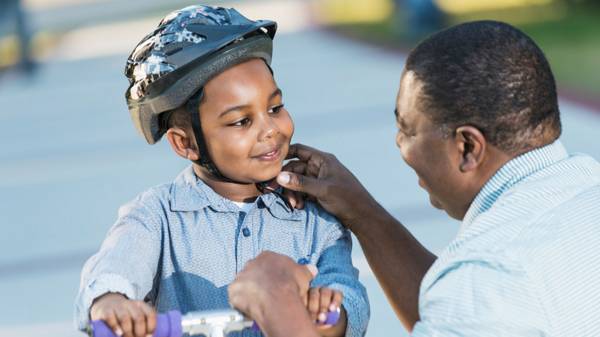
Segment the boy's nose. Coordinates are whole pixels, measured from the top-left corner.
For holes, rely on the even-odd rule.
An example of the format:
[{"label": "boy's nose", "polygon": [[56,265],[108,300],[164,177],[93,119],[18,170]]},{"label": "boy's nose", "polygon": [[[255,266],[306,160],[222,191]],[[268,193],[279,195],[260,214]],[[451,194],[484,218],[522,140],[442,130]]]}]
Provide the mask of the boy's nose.
[{"label": "boy's nose", "polygon": [[269,118],[265,120],[261,133],[259,137],[260,140],[263,140],[271,138],[276,135],[279,131],[275,122]]}]

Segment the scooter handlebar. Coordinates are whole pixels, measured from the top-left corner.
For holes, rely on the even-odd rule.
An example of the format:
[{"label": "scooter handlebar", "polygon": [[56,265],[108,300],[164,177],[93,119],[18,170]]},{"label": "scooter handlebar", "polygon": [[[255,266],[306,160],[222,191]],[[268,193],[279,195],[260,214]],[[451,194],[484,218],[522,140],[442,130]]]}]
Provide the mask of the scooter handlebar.
[{"label": "scooter handlebar", "polygon": [[[183,335],[182,320],[182,314],[178,311],[170,311],[166,313],[157,315],[157,319],[155,331],[152,335],[154,337],[180,337]],[[92,337],[118,337],[108,325],[102,320],[95,320],[90,322],[88,329],[88,335]],[[328,312],[326,320],[323,324],[326,325],[335,325],[338,321],[340,317],[340,311]],[[252,328],[256,330],[260,328],[254,322]]]},{"label": "scooter handlebar", "polygon": [[[155,331],[152,335],[154,337],[182,337],[182,317],[180,311],[170,311],[164,314],[158,314]],[[95,320],[90,322],[90,328],[88,332],[91,337],[118,337],[108,325],[103,320]]]}]

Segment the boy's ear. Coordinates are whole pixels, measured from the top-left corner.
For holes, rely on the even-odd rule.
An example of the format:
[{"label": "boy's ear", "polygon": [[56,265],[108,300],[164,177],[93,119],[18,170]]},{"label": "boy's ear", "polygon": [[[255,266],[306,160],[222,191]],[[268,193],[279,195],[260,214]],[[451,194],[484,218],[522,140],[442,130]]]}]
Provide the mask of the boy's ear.
[{"label": "boy's ear", "polygon": [[166,133],[166,137],[175,153],[177,153],[181,157],[193,161],[197,161],[199,157],[198,153],[192,144],[192,141],[184,129],[173,127],[168,129]]}]

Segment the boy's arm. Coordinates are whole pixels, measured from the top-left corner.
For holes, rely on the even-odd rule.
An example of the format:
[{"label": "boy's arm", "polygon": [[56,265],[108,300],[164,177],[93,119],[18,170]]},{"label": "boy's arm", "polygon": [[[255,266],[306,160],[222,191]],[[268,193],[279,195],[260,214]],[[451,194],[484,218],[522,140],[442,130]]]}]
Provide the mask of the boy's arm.
[{"label": "boy's arm", "polygon": [[94,300],[107,292],[120,293],[133,300],[144,300],[145,296],[151,291],[161,251],[160,224],[148,206],[139,198],[119,209],[119,218],[109,232],[99,251],[86,262],[82,270],[80,286],[75,303],[75,321],[78,329],[84,329],[89,319],[90,309]]},{"label": "boy's arm", "polygon": [[327,287],[341,291],[344,295],[342,306],[346,313],[346,317],[347,322],[345,334],[346,337],[359,337],[364,335],[367,328],[370,312],[368,299],[366,291],[363,285],[358,281],[358,271],[352,264],[351,255],[352,243],[349,231],[342,228],[340,224],[336,223],[327,224],[330,228],[327,234],[328,236],[325,243],[325,248],[321,254],[317,262],[317,266],[319,271],[311,286],[316,286]]}]

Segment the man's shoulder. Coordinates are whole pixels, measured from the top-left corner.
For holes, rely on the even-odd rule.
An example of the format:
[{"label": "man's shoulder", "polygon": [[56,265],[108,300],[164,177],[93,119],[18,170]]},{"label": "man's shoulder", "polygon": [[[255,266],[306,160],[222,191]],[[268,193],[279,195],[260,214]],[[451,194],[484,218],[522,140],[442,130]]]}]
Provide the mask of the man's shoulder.
[{"label": "man's shoulder", "polygon": [[600,189],[600,184],[584,185],[563,185],[562,189],[555,190],[551,193],[525,192],[521,195],[516,191],[512,197],[508,196],[488,211],[482,214],[462,233],[449,246],[448,255],[469,259],[474,258],[483,258],[498,261],[499,259],[516,261],[526,268],[532,265],[542,265],[545,261],[551,263],[547,258],[552,255],[563,255],[572,250],[575,256],[587,245],[594,244],[600,245]]},{"label": "man's shoulder", "polygon": [[[475,221],[469,230],[450,244],[446,250],[442,252],[424,280],[422,292],[452,274],[454,279],[468,279],[477,284],[484,281],[485,275],[498,279],[504,278],[505,282],[517,284],[539,293],[541,301],[552,301],[557,309],[567,310],[569,304],[568,297],[585,301],[585,296],[591,296],[600,301],[600,292],[591,289],[592,284],[586,279],[600,277],[600,260],[594,258],[600,243],[600,184],[585,187],[587,188],[562,191],[568,196],[561,199],[550,207],[537,210],[524,205],[521,214],[506,213],[501,216],[491,213]],[[481,224],[486,221],[494,222],[494,227],[489,223]]]},{"label": "man's shoulder", "polygon": [[[499,197],[492,207],[478,216],[469,227],[466,234],[470,240],[476,237],[480,240],[482,250],[500,246],[503,251],[509,248],[505,245],[519,245],[524,242],[523,237],[534,236],[540,237],[541,232],[555,232],[552,226],[564,226],[571,223],[574,216],[572,212],[591,215],[600,213],[600,208],[596,206],[600,196],[600,165],[593,158],[583,155],[576,155],[559,162],[528,177]],[[526,245],[541,243],[544,240],[536,240]],[[552,221],[560,218],[562,221]]]},{"label": "man's shoulder", "polygon": [[548,210],[552,209],[574,197],[586,190],[594,187],[600,185],[600,164],[592,158],[586,155],[572,155],[565,159],[557,162],[527,177],[521,182],[517,184],[504,195],[499,198],[498,206],[508,206],[518,204],[535,206],[535,209],[542,210]]}]

